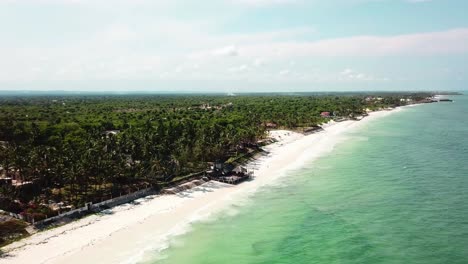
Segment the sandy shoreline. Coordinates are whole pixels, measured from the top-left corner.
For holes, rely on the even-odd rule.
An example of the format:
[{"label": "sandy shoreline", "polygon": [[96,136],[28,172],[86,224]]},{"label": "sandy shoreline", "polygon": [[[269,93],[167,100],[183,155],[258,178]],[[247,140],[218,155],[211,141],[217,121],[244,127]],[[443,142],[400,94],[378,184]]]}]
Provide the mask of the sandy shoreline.
[{"label": "sandy shoreline", "polygon": [[252,193],[260,187],[274,182],[289,170],[300,167],[305,162],[310,161],[332,150],[335,145],[346,138],[346,133],[352,129],[361,126],[374,119],[388,115],[401,109],[376,112],[372,113],[361,121],[349,121],[327,124],[322,132],[306,136],[291,131],[274,131],[273,136],[277,138],[278,142],[264,148],[271,153],[248,165],[254,170],[254,180],[235,186],[218,183],[213,181],[176,195],[168,195],[152,196],[140,199],[133,203],[116,207],[97,215],[92,215],[69,224],[56,228],[38,233],[30,237],[6,246],[2,250],[7,252],[8,256],[0,259],[0,263],[134,263],[141,260],[145,252],[152,252],[166,248],[170,239],[175,235],[185,233],[190,227],[190,223],[206,218],[226,208]]}]

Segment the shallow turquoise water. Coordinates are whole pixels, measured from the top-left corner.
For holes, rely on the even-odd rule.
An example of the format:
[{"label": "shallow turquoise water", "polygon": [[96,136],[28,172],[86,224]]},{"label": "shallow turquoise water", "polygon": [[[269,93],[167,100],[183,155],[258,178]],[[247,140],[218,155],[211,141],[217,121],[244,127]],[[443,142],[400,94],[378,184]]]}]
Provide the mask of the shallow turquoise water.
[{"label": "shallow turquoise water", "polygon": [[194,264],[227,263],[451,263],[468,263],[468,96],[458,96],[455,103],[441,103],[413,107],[369,123],[351,133],[348,141],[339,145],[328,155],[283,178],[280,185],[262,189],[252,197],[247,205],[230,209],[238,211],[234,216],[224,215],[213,221],[195,224],[192,231],[174,240],[171,247],[149,263],[189,263]]}]

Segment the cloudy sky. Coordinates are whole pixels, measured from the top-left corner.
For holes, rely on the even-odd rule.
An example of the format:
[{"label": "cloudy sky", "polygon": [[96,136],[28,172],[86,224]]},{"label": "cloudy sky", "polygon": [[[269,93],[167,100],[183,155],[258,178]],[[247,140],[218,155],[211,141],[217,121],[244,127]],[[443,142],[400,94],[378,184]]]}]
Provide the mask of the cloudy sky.
[{"label": "cloudy sky", "polygon": [[223,92],[266,91],[375,90],[468,89],[468,1],[462,0],[183,0],[0,0],[0,90],[26,89],[31,90],[92,90],[219,91]]}]

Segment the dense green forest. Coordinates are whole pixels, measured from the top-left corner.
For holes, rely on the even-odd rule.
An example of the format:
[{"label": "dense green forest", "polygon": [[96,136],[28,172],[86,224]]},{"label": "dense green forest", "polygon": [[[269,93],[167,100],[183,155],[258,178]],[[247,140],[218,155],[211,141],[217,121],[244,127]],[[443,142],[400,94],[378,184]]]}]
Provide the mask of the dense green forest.
[{"label": "dense green forest", "polygon": [[86,202],[95,202],[150,186],[159,186],[187,174],[206,170],[211,162],[218,160],[223,161],[243,151],[246,145],[252,146],[265,137],[267,128],[273,124],[278,128],[299,129],[321,124],[330,118],[320,116],[322,112],[330,112],[333,118],[351,118],[365,113],[366,109],[379,109],[408,103],[401,98],[410,98],[415,102],[428,98],[429,94],[386,94],[376,95],[355,94],[351,95],[297,96],[273,95],[226,96],[176,95],[49,96],[11,97],[0,98],[0,176],[3,180],[0,189],[0,209],[17,213],[33,215],[37,220],[54,214],[47,205],[51,201],[79,207]]}]

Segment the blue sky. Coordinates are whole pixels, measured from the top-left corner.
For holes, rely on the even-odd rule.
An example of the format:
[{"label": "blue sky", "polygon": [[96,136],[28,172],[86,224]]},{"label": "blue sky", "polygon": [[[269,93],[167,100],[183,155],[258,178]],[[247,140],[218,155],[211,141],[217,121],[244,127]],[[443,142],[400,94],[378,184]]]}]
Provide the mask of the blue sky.
[{"label": "blue sky", "polygon": [[0,0],[0,90],[100,90],[209,91],[232,92],[255,91],[416,90],[466,90],[468,78],[468,16],[464,13],[468,8],[468,1],[460,0],[219,0],[190,1],[173,0]]}]

